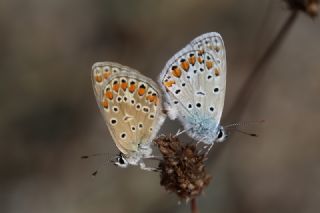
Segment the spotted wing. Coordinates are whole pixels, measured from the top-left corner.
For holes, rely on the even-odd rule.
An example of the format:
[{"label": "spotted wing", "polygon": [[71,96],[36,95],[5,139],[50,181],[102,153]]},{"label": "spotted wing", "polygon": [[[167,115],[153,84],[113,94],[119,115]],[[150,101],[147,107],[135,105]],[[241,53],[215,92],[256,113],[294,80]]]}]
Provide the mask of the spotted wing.
[{"label": "spotted wing", "polygon": [[[93,83],[98,104],[105,121],[118,149],[124,154],[127,154],[138,151],[138,146],[149,144],[156,134],[164,121],[164,115],[162,114],[161,103],[161,94],[156,84],[150,79],[130,68],[126,67],[118,72],[114,73],[104,81],[100,82],[93,78]],[[93,69],[93,73],[98,72]]]},{"label": "spotted wing", "polygon": [[226,59],[225,48],[221,36],[217,33],[206,33],[196,38],[184,48],[173,56],[167,63],[162,72],[159,80],[162,88],[165,92],[169,106],[169,117],[174,120],[177,116],[181,120],[185,127],[188,128],[206,119],[212,119],[215,123],[215,127],[210,126],[213,129],[218,126],[221,118],[223,108],[226,85]]}]

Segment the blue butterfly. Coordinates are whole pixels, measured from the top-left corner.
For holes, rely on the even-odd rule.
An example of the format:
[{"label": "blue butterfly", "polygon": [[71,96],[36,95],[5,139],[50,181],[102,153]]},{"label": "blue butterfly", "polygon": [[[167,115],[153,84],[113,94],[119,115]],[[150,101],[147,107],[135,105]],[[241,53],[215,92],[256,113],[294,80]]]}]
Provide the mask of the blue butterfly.
[{"label": "blue butterfly", "polygon": [[178,118],[182,123],[187,134],[194,139],[203,143],[213,145],[214,142],[221,142],[225,140],[227,135],[223,127],[221,126],[220,121],[223,109],[226,87],[226,52],[222,37],[217,32],[211,32],[202,35],[194,39],[168,61],[160,75],[159,82],[165,94],[167,102],[166,107],[169,118],[174,119]]}]

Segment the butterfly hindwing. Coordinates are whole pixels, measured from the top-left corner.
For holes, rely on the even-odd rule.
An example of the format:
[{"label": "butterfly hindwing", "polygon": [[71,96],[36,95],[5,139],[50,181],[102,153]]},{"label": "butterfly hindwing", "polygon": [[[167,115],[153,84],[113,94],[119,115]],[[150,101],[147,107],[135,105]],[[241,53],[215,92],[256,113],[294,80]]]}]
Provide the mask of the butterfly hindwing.
[{"label": "butterfly hindwing", "polygon": [[[101,82],[96,81],[96,78],[93,78],[93,82],[97,101],[102,114],[116,145],[123,154],[127,155],[131,153],[138,152],[139,145],[147,145],[154,138],[164,119],[164,117],[161,111],[161,94],[156,84],[150,79],[130,68],[117,64],[116,68],[120,71],[113,72],[109,77]],[[110,70],[114,69],[113,63]],[[93,73],[98,72],[94,68]],[[107,66],[111,67],[109,61]]]}]

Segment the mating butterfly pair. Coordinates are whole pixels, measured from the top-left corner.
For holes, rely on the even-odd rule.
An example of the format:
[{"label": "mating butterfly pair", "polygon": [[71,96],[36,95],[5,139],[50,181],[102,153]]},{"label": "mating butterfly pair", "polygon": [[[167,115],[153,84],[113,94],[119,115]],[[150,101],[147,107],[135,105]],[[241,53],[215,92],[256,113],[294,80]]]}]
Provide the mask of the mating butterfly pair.
[{"label": "mating butterfly pair", "polygon": [[222,37],[217,33],[211,31],[196,38],[176,54],[168,61],[161,74],[159,80],[160,86],[166,98],[166,103],[163,103],[161,91],[156,83],[132,68],[111,62],[99,62],[94,64],[92,70],[92,77],[95,95],[101,112],[115,143],[121,154],[115,158],[115,164],[121,167],[126,167],[130,165],[139,165],[142,169],[153,170],[145,166],[143,159],[152,157],[151,143],[161,126],[166,116],[163,112],[164,105],[168,116],[172,119],[178,118],[182,123],[188,135],[196,140],[212,146],[214,142],[224,141],[226,135],[220,123],[223,108],[226,85],[226,54]]}]

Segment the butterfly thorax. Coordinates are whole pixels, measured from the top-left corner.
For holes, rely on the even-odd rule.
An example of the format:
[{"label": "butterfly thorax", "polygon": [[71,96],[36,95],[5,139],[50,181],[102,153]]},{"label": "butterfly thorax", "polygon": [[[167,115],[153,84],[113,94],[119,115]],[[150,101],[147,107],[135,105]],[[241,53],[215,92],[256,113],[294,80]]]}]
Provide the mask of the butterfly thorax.
[{"label": "butterfly thorax", "polygon": [[213,119],[204,118],[202,119],[198,119],[190,118],[186,124],[188,126],[184,127],[191,130],[188,131],[188,135],[197,140],[207,144],[211,144],[217,140],[221,127],[218,122]]},{"label": "butterfly thorax", "polygon": [[131,152],[124,156],[125,159],[127,160],[128,164],[133,165],[138,165],[143,159],[148,157],[151,156],[152,152],[152,150],[150,146],[146,145],[139,145],[138,148],[138,150],[134,152]]}]

